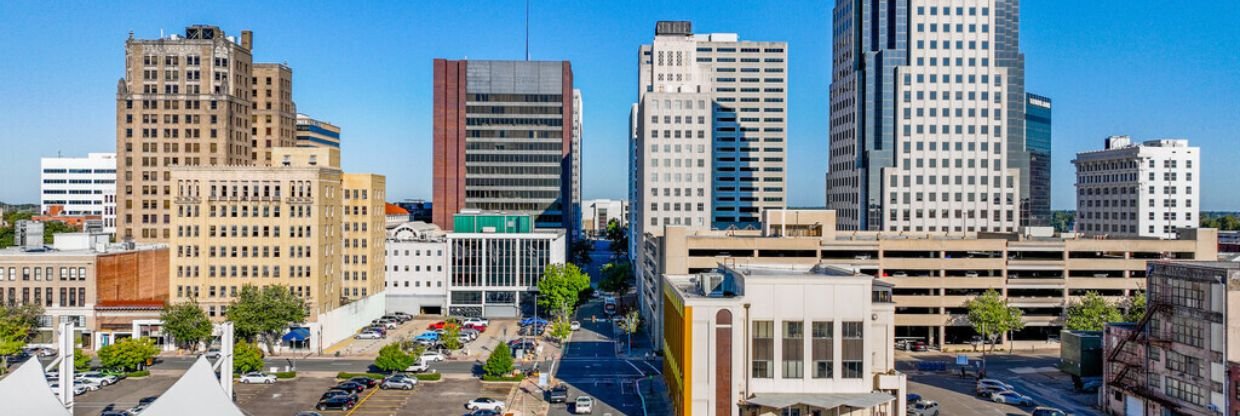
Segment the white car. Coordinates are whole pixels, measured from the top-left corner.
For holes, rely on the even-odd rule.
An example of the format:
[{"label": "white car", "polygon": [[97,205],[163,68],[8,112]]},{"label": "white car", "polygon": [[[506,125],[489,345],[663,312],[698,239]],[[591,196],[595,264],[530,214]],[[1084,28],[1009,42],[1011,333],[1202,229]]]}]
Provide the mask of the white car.
[{"label": "white car", "polygon": [[147,404],[140,404],[131,408],[126,411],[129,415],[133,416],[137,416],[146,410],[149,405]]},{"label": "white car", "polygon": [[581,323],[578,321],[571,321],[570,326],[571,331],[576,331],[581,329]]},{"label": "white car", "polygon": [[478,398],[466,403],[465,406],[468,410],[474,411],[479,410],[490,410],[498,412],[502,411],[505,405],[504,402],[490,398],[482,397],[483,398]]},{"label": "white car", "polygon": [[422,353],[419,357],[421,361],[426,362],[436,361],[437,362],[445,360],[445,356],[441,353],[433,351],[427,351]]},{"label": "white car", "polygon": [[[90,390],[85,384],[79,381],[75,381],[73,385],[73,393],[75,396],[83,394]],[[54,394],[59,395],[59,381],[54,381],[48,384],[52,390]]]},{"label": "white car", "polygon": [[425,372],[429,370],[429,366],[426,362],[422,360],[418,360],[412,365],[408,367],[403,371],[407,372],[416,373],[420,373]]},{"label": "white car", "polygon": [[991,400],[997,403],[1013,404],[1020,406],[1032,406],[1034,403],[1032,399],[1028,396],[1009,390],[995,393],[991,396]]},{"label": "white car", "polygon": [[462,326],[469,327],[479,325],[486,326],[490,326],[489,320],[484,318],[468,318],[462,321]]},{"label": "white car", "polygon": [[591,414],[594,401],[594,399],[588,396],[580,396],[575,399],[574,404],[574,414]]},{"label": "white car", "polygon": [[91,382],[99,384],[101,386],[108,386],[118,381],[117,377],[109,375],[105,375],[99,372],[86,372],[75,375],[75,380],[79,380]]},{"label": "white car", "polygon": [[382,339],[382,334],[372,331],[365,331],[355,335],[354,339]]},{"label": "white car", "polygon": [[259,372],[251,372],[240,376],[239,381],[244,384],[271,384],[275,382],[276,378],[275,376]]},{"label": "white car", "polygon": [[204,354],[206,358],[211,359],[216,359],[220,358],[221,352],[219,348],[209,348]]},{"label": "white car", "polygon": [[80,385],[84,386],[88,391],[96,391],[100,389],[103,385],[99,382],[94,380],[88,379],[76,379],[72,382],[74,382],[75,386]]},{"label": "white car", "polygon": [[995,379],[982,379],[977,381],[976,386],[978,389],[985,388],[991,388],[997,390],[1012,390],[1015,388],[1011,385]]}]

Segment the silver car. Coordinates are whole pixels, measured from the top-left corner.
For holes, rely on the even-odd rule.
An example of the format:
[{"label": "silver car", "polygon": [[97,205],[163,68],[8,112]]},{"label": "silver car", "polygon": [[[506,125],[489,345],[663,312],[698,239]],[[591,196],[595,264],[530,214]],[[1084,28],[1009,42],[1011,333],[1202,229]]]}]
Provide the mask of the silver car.
[{"label": "silver car", "polygon": [[401,375],[396,375],[384,379],[380,386],[381,389],[390,389],[411,390],[416,386],[417,382],[416,378],[409,377]]}]

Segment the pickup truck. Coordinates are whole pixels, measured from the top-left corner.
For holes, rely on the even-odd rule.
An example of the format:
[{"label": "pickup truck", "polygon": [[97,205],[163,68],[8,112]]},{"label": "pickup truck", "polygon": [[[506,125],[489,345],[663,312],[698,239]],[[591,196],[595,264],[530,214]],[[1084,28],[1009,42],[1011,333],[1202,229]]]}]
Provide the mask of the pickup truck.
[{"label": "pickup truck", "polygon": [[408,367],[403,371],[407,372],[416,373],[420,373],[425,372],[429,370],[429,366],[426,362],[422,360],[418,360],[412,365]]},{"label": "pickup truck", "polygon": [[547,401],[550,403],[566,403],[568,396],[568,387],[563,384],[559,384],[550,389],[547,394]]}]

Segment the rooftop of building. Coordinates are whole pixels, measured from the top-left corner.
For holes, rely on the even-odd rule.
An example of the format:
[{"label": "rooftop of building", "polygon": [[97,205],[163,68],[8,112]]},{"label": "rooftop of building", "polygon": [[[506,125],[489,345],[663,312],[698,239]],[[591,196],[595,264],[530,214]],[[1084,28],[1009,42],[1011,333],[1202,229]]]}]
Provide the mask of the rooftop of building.
[{"label": "rooftop of building", "polygon": [[869,281],[873,290],[887,293],[882,298],[889,302],[892,284],[872,277],[846,269],[827,265],[736,265],[720,264],[718,269],[712,272],[688,275],[666,275],[666,279],[681,296],[687,298],[707,298],[730,299],[743,297],[745,283],[751,279],[756,282],[772,279],[795,279],[815,283],[835,281],[845,282]]},{"label": "rooftop of building", "polygon": [[385,215],[409,215],[408,211],[401,207],[391,203],[385,203]]},{"label": "rooftop of building", "polygon": [[30,247],[14,246],[0,249],[0,257],[58,256],[88,256],[163,249],[168,248],[167,244],[159,244],[126,242],[114,243],[108,242],[108,234],[79,232],[77,233],[61,233],[53,235],[54,241],[52,245],[44,245],[37,247]]},{"label": "rooftop of building", "polygon": [[1240,270],[1240,263],[1228,261],[1175,261],[1167,263],[1167,264],[1175,266],[1189,267],[1208,268],[1231,270]]},{"label": "rooftop of building", "polygon": [[1102,149],[1079,152],[1078,155],[1095,155],[1124,150],[1138,151],[1144,148],[1172,148],[1186,150],[1195,150],[1198,148],[1190,146],[1189,140],[1185,139],[1167,138],[1153,139],[1142,141],[1135,141],[1129,136],[1120,135],[1122,136],[1110,136],[1104,139],[1104,145]]}]

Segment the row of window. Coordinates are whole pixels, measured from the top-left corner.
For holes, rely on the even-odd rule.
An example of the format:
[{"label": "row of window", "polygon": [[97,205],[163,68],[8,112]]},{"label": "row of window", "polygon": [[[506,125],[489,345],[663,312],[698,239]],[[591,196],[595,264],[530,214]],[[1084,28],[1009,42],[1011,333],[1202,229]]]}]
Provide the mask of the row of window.
[{"label": "row of window", "polygon": [[[82,281],[87,279],[86,267],[20,267],[20,275],[22,281],[52,281],[56,279],[64,281]],[[7,281],[16,281],[18,276],[18,267],[7,267]],[[3,280],[6,273],[4,268],[0,268],[0,280]]]},{"label": "row of window", "polygon": [[[59,291],[52,287],[40,288],[22,287],[19,298],[17,288],[9,287],[7,291],[7,298],[0,298],[0,302],[9,306],[14,306],[28,304],[38,305],[46,307],[82,307],[87,306],[86,288],[59,288]],[[55,296],[58,292],[59,296],[58,302]],[[5,292],[1,287],[0,294]]]},{"label": "row of window", "polygon": [[[805,321],[781,321],[782,329],[778,345],[776,344],[775,321],[753,321],[752,326],[752,336],[751,341],[753,356],[751,363],[752,377],[764,379],[775,378],[776,374],[774,363],[777,347],[781,352],[779,377],[786,379],[804,379],[804,368],[807,357],[812,364],[811,378],[836,378],[836,364],[834,351],[835,321],[817,321],[811,322],[810,354],[805,354]],[[863,379],[864,359],[864,322],[847,322],[841,322],[842,347],[840,365],[840,377],[846,379]]]}]

